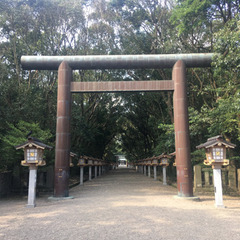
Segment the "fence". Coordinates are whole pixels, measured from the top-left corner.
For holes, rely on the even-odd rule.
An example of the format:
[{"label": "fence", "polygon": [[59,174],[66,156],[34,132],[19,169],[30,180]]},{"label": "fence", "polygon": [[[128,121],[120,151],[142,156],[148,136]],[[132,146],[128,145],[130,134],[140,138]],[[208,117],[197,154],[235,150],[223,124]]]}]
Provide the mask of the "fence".
[{"label": "fence", "polygon": [[[197,192],[210,192],[214,191],[213,175],[213,171],[211,167],[203,167],[200,165],[195,165],[194,168],[194,191]],[[240,191],[240,169],[236,169],[236,167],[232,165],[229,166],[224,168],[222,168],[222,184],[224,193],[239,193]]]},{"label": "fence", "polygon": [[12,180],[12,172],[10,171],[6,172],[4,172],[0,173],[0,196],[5,196],[9,194],[11,190]]}]

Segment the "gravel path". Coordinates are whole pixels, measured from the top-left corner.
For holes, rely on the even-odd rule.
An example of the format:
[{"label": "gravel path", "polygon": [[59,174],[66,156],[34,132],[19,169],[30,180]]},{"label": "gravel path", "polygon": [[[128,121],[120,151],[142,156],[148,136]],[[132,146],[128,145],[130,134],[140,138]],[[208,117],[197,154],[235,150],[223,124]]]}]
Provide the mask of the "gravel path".
[{"label": "gravel path", "polygon": [[78,186],[70,190],[70,195],[74,196],[74,199],[55,201],[49,201],[47,196],[37,197],[37,207],[33,209],[29,209],[25,207],[27,199],[14,199],[8,200],[4,199],[0,200],[0,240],[42,239],[46,240],[53,239],[64,240],[62,239],[101,240],[134,240],[185,239],[193,240],[202,239],[240,239],[240,198],[228,197],[224,196],[224,204],[228,207],[224,209],[216,209],[214,206],[214,200],[213,196],[201,196],[201,202],[178,199],[173,198],[177,191],[176,188],[169,186],[162,186],[162,183],[142,175],[130,169],[118,169],[89,182],[84,183],[84,186]]}]

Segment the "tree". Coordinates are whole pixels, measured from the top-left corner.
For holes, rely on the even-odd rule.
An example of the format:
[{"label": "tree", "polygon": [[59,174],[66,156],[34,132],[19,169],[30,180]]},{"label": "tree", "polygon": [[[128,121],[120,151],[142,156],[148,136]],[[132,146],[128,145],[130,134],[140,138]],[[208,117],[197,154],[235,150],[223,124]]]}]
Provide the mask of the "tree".
[{"label": "tree", "polygon": [[[15,146],[16,146],[23,143],[27,141],[27,135],[30,130],[33,132],[32,136],[36,137],[41,141],[47,144],[49,144],[52,140],[52,135],[50,131],[51,130],[42,130],[39,125],[38,123],[33,123],[21,121],[19,121],[15,126],[9,122],[7,132],[8,133],[1,136],[2,141],[1,146],[1,152],[0,171],[3,170],[10,170],[12,169],[14,165],[19,165],[21,160],[22,160],[23,154],[18,151],[15,150]],[[47,164],[52,163],[53,159],[53,155],[49,155],[49,160],[48,158]]]}]

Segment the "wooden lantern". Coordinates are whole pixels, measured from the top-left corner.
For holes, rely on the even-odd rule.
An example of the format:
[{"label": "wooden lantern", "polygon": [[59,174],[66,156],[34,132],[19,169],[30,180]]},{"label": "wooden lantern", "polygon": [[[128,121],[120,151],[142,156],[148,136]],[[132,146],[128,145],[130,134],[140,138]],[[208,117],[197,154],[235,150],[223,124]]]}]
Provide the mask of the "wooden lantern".
[{"label": "wooden lantern", "polygon": [[29,165],[43,166],[47,164],[43,158],[44,149],[49,148],[47,149],[51,149],[52,147],[45,144],[36,138],[32,137],[28,137],[28,141],[15,147],[18,151],[18,149],[23,149],[24,151],[24,160],[20,162],[22,166],[31,166]]},{"label": "wooden lantern", "polygon": [[226,159],[226,149],[229,148],[235,148],[235,144],[233,144],[224,140],[223,139],[221,135],[220,135],[208,139],[206,143],[201,144],[198,146],[196,147],[199,149],[204,148],[205,150],[206,155],[206,159],[204,160],[204,164],[207,165],[212,165],[213,167],[218,165],[223,166],[229,165],[229,161],[230,160]]},{"label": "wooden lantern", "polygon": [[85,157],[83,156],[81,156],[79,157],[78,166],[84,166],[85,164]]}]

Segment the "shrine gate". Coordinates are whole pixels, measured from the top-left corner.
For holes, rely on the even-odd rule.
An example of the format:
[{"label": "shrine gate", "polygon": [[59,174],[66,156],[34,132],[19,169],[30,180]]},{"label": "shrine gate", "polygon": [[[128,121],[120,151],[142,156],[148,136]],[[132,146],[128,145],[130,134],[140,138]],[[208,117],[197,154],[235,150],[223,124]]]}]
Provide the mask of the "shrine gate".
[{"label": "shrine gate", "polygon": [[[69,164],[70,142],[70,123],[71,101],[71,93],[109,92],[140,92],[173,91],[174,122],[177,176],[178,197],[193,197],[192,172],[192,168],[190,154],[190,147],[189,128],[186,79],[186,68],[199,67],[210,67],[211,65],[213,54],[209,53],[205,54],[176,54],[154,55],[103,55],[81,56],[22,56],[21,61],[23,68],[27,70],[58,70],[58,87],[57,110],[56,141],[54,193],[55,197],[69,197]],[[149,69],[172,68],[172,80],[138,81],[89,82],[72,82],[72,70],[79,69],[83,70],[92,69],[140,69],[142,68]]]}]

